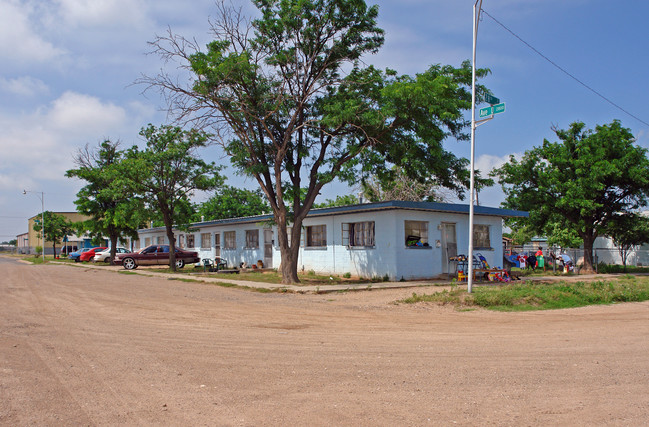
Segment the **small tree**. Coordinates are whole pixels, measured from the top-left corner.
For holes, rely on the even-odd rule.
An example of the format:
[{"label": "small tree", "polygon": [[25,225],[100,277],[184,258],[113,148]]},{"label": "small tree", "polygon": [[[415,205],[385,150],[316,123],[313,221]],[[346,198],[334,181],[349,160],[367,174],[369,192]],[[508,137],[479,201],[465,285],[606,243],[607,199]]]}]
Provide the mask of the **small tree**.
[{"label": "small tree", "polygon": [[204,133],[194,130],[185,131],[178,127],[164,125],[157,128],[153,124],[141,130],[140,134],[146,139],[146,149],[140,151],[136,145],[128,150],[126,160],[121,163],[122,176],[127,178],[129,188],[143,199],[149,209],[158,211],[162,218],[170,248],[169,265],[172,270],[176,271],[174,226],[180,229],[187,228],[192,221],[193,211],[190,199],[196,190],[209,191],[224,181],[218,174],[219,168],[212,163],[208,164],[198,157],[196,149],[204,147],[208,136]]},{"label": "small tree", "polygon": [[[44,211],[44,217],[45,224],[44,233],[44,237],[45,241],[51,241],[53,246],[53,257],[56,258],[56,243],[61,240],[72,232],[72,222],[63,216],[57,214],[50,211]],[[39,232],[43,229],[39,219],[35,219],[33,230]]]},{"label": "small tree", "polygon": [[75,203],[79,212],[92,218],[79,225],[80,231],[87,232],[93,237],[109,237],[111,250],[110,259],[112,264],[115,257],[117,244],[119,239],[126,236],[136,239],[138,230],[146,219],[146,214],[142,200],[136,197],[129,191],[129,186],[124,180],[120,168],[120,163],[123,159],[124,153],[118,149],[120,143],[104,140],[96,149],[91,150],[87,144],[84,149],[79,150],[75,158],[77,168],[66,171],[66,177],[75,177],[88,182],[77,194],[77,199]]},{"label": "small tree", "polygon": [[259,189],[255,191],[224,185],[218,187],[214,195],[204,202],[199,205],[194,220],[197,221],[202,218],[209,220],[250,216],[259,215],[270,212],[270,207],[261,193]]},{"label": "small tree", "polygon": [[630,252],[643,244],[649,242],[649,220],[645,217],[633,213],[626,215],[617,215],[609,225],[607,230],[607,234],[614,242],[622,259],[624,272],[627,270],[627,260]]},{"label": "small tree", "polygon": [[326,199],[325,202],[317,204],[318,203],[314,203],[313,208],[323,208],[345,206],[350,205],[354,205],[359,203],[359,198],[352,194],[346,195],[337,195],[335,199]]}]

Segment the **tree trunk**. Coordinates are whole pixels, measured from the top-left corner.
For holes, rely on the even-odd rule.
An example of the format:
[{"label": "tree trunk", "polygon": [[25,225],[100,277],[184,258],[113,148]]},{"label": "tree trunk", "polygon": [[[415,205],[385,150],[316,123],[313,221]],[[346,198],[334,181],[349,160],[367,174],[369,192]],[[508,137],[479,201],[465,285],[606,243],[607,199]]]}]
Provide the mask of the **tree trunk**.
[{"label": "tree trunk", "polygon": [[176,265],[175,246],[175,237],[173,231],[173,227],[170,225],[166,227],[166,233],[169,243],[169,266],[173,272],[177,271]]},{"label": "tree trunk", "polygon": [[593,262],[593,250],[594,242],[596,237],[591,234],[583,235],[584,253],[584,260],[583,271],[587,273],[594,273]]},{"label": "tree trunk", "polygon": [[[300,281],[297,273],[301,231],[301,224],[293,224],[291,236],[287,236],[286,220],[281,218],[281,215],[276,215],[276,221],[278,225],[277,230],[281,256],[281,262],[280,269],[283,284],[292,284],[299,283]],[[289,246],[289,237],[292,243]]]},{"label": "tree trunk", "polygon": [[110,241],[111,246],[110,253],[109,257],[111,266],[112,265],[114,265],[114,261],[116,254],[116,249],[117,245],[118,237],[115,233],[110,233]]},{"label": "tree trunk", "polygon": [[56,259],[56,244],[57,243],[53,242],[53,259]]}]

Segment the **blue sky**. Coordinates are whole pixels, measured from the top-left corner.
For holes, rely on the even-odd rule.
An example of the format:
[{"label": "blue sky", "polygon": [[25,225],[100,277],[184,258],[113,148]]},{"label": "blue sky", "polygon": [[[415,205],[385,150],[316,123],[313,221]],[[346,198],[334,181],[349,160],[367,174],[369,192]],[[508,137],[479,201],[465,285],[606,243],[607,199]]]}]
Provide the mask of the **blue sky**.
[{"label": "blue sky", "polygon": [[[75,211],[74,198],[82,182],[63,177],[66,170],[74,167],[73,155],[87,143],[93,146],[105,138],[119,139],[125,147],[142,143],[137,133],[146,123],[164,124],[161,101],[154,96],[143,97],[141,87],[131,85],[142,73],[153,74],[163,65],[156,56],[147,56],[147,42],[170,27],[174,32],[197,39],[203,46],[208,40],[208,17],[216,13],[213,0],[176,1],[161,0],[0,0],[0,191],[0,242],[27,231],[27,218],[40,212],[40,200],[34,194],[22,195],[22,189],[45,192],[45,210]],[[512,31],[583,82],[645,122],[649,121],[646,100],[649,95],[646,17],[649,13],[648,2],[624,0],[617,2],[598,0],[484,0],[483,8]],[[482,81],[506,104],[506,112],[478,128],[476,136],[476,164],[486,171],[548,139],[555,140],[551,127],[565,128],[578,119],[590,128],[618,119],[633,132],[639,145],[649,149],[649,126],[625,114],[548,63],[488,17],[484,15],[479,31],[477,66],[491,68],[492,74]],[[379,54],[366,58],[366,62],[412,75],[436,63],[457,65],[471,57],[472,0],[380,0],[379,24],[386,32],[386,42]],[[495,187],[480,194],[481,205],[498,206],[502,200],[502,192]],[[460,156],[469,157],[468,142],[446,141],[446,147]],[[203,153],[206,159],[229,164],[215,148]],[[322,194],[325,199],[348,190],[343,185],[333,185]],[[254,188],[255,183],[241,181],[230,169],[231,183]],[[253,12],[250,2],[234,0],[247,11]]]}]

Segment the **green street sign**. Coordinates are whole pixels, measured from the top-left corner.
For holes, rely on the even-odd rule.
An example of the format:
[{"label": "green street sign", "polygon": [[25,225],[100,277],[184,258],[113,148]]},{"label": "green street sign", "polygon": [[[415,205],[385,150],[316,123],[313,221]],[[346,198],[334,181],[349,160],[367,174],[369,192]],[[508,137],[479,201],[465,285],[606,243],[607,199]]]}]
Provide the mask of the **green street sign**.
[{"label": "green street sign", "polygon": [[500,99],[495,97],[495,96],[488,94],[486,94],[485,97],[485,101],[490,104],[492,105],[496,104],[500,104]]},{"label": "green street sign", "polygon": [[481,118],[485,117],[504,112],[505,110],[505,103],[502,103],[488,107],[483,108],[479,110],[479,117]]}]

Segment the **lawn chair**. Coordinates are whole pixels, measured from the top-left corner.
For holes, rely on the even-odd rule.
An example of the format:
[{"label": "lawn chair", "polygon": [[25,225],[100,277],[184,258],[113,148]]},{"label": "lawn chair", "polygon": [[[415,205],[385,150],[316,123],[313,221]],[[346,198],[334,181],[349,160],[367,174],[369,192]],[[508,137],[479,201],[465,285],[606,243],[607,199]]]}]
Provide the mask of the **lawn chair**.
[{"label": "lawn chair", "polygon": [[486,259],[481,253],[477,253],[476,256],[478,260],[478,264],[481,266],[479,268],[485,269],[489,269],[490,267]]},{"label": "lawn chair", "polygon": [[228,264],[226,260],[220,257],[215,257],[215,270],[217,271],[226,269]]}]

